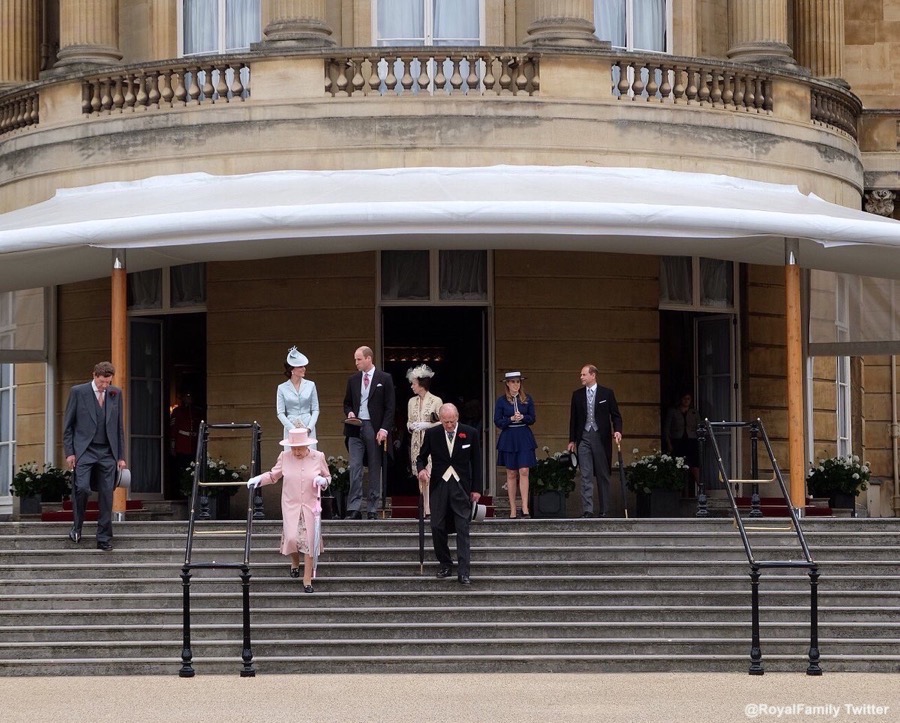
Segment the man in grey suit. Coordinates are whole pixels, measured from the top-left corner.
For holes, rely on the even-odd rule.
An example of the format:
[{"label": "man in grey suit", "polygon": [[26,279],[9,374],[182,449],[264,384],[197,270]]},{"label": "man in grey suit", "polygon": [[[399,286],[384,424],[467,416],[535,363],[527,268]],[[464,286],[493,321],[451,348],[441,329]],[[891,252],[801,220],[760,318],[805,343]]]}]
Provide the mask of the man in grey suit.
[{"label": "man in grey suit", "polygon": [[73,542],[80,543],[87,500],[92,490],[97,490],[99,511],[96,539],[98,549],[112,551],[112,499],[118,471],[126,468],[123,417],[123,397],[120,389],[111,385],[115,371],[111,362],[100,362],[93,368],[93,381],[71,387],[64,417],[63,441],[67,464],[73,471],[73,526],[67,537]]}]

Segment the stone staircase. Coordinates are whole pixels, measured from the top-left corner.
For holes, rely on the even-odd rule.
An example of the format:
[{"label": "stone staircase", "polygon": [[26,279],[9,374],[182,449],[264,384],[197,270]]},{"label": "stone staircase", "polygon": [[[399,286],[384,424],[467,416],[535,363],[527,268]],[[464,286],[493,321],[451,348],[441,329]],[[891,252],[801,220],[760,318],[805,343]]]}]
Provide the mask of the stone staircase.
[{"label": "stone staircase", "polygon": [[[746,671],[750,662],[750,570],[737,532],[730,520],[494,520],[474,527],[472,586],[464,589],[454,579],[438,581],[427,535],[425,575],[419,575],[417,524],[412,520],[324,522],[325,549],[313,595],[303,594],[299,580],[289,578],[287,560],[277,553],[281,523],[268,520],[254,525],[251,594],[254,663],[259,674],[301,672],[574,671]],[[180,666],[182,607],[181,569],[186,533],[185,522],[129,521],[115,524],[115,551],[98,552],[89,536],[78,547],[67,541],[65,523],[0,522],[0,675],[176,674]],[[804,530],[819,568],[819,641],[823,671],[900,672],[900,520],[818,518],[804,521]],[[193,651],[196,674],[237,674],[241,668],[241,587],[235,570],[196,571],[192,586]],[[804,570],[764,570],[761,585],[761,644],[765,670],[805,672],[809,637],[809,583]],[[784,520],[766,520],[751,536],[757,560],[797,559],[800,551]],[[195,537],[194,561],[241,562],[243,537]],[[205,530],[238,530],[242,522],[200,522]]]}]

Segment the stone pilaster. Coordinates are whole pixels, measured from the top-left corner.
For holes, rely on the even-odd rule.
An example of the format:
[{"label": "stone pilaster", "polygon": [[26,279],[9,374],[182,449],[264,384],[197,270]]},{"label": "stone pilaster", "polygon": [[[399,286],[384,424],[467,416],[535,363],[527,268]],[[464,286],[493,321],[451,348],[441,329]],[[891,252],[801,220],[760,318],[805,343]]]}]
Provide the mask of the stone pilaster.
[{"label": "stone pilaster", "polygon": [[528,27],[524,45],[543,47],[549,46],[592,47],[602,46],[601,42],[594,34],[595,29],[593,7],[593,0],[535,0],[535,21]]},{"label": "stone pilaster", "polygon": [[262,19],[264,40],[259,46],[264,47],[271,45],[305,47],[326,47],[335,45],[335,41],[331,36],[333,32],[326,19],[326,0],[263,0],[262,6],[263,10]]},{"label": "stone pilaster", "polygon": [[0,4],[0,90],[37,80],[40,68],[39,30],[40,24],[39,0],[3,0]]},{"label": "stone pilaster", "polygon": [[118,0],[60,0],[60,48],[57,62],[54,69],[70,70],[112,65],[119,63],[123,56],[119,49],[119,5]]},{"label": "stone pilaster", "polygon": [[813,76],[847,83],[843,80],[844,18],[844,0],[796,0],[795,11],[795,34],[794,41],[795,57],[800,65],[809,68]]},{"label": "stone pilaster", "polygon": [[728,6],[729,28],[729,45],[728,56],[730,60],[767,65],[796,66],[788,38],[788,21],[787,0],[729,0]]}]

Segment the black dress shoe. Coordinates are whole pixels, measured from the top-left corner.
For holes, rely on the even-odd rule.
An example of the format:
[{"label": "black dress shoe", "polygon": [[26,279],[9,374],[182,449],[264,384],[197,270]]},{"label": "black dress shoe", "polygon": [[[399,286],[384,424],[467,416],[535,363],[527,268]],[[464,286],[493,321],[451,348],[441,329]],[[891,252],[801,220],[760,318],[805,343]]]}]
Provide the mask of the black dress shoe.
[{"label": "black dress shoe", "polygon": [[458,578],[458,582],[463,585],[471,585],[471,583],[470,579],[468,575],[459,575]]},{"label": "black dress shoe", "polygon": [[588,512],[584,512],[582,516],[584,518],[591,518],[593,517],[592,513]]},{"label": "black dress shoe", "polygon": [[304,593],[308,593],[310,594],[314,592],[312,585],[304,585],[303,587]]},{"label": "black dress shoe", "polygon": [[71,542],[76,543],[80,543],[82,536],[81,532],[77,531],[73,529],[68,532],[68,538]]},{"label": "black dress shoe", "polygon": [[367,519],[370,520],[376,520],[377,518],[377,513],[371,512],[370,511],[367,515]]},{"label": "black dress shoe", "polygon": [[300,576],[300,568],[298,567],[291,567],[290,570],[290,577],[293,578],[299,578]]},{"label": "black dress shoe", "polygon": [[347,516],[345,519],[356,520],[361,520],[362,518],[361,512],[357,510],[355,511],[351,511]]},{"label": "black dress shoe", "polygon": [[450,577],[452,573],[452,568],[448,566],[442,566],[436,575],[437,579],[444,579]]},{"label": "black dress shoe", "polygon": [[112,551],[113,547],[112,543],[108,541],[97,541],[97,549],[105,551]]}]

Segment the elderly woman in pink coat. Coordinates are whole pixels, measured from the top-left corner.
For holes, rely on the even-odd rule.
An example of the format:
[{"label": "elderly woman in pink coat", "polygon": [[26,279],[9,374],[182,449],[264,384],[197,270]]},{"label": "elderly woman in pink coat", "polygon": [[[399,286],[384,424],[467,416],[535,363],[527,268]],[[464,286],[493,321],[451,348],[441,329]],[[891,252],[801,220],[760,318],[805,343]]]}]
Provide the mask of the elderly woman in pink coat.
[{"label": "elderly woman in pink coat", "polygon": [[321,526],[316,524],[321,518],[321,491],[329,485],[331,479],[325,455],[310,448],[318,442],[309,436],[309,429],[295,428],[288,431],[288,437],[279,443],[286,448],[279,456],[274,467],[270,471],[251,478],[247,483],[248,487],[273,484],[283,477],[282,498],[283,531],[281,543],[281,553],[291,557],[290,577],[296,578],[300,576],[300,554],[304,554],[303,582],[304,592],[312,594],[313,562],[313,552],[322,550]]}]

